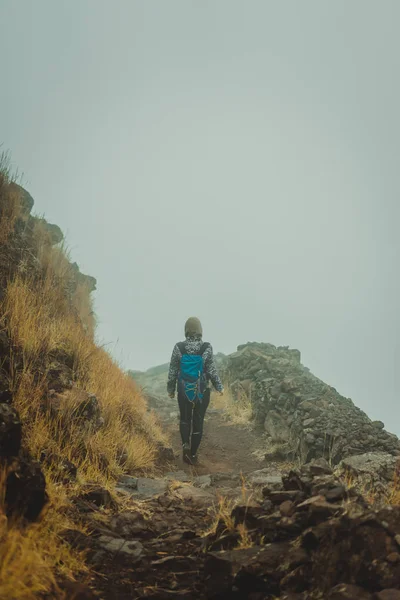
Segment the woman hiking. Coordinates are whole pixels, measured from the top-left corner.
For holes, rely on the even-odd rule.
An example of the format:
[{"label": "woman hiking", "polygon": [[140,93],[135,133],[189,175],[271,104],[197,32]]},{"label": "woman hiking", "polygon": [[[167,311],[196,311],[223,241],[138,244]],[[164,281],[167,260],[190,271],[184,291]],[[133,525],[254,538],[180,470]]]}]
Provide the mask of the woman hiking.
[{"label": "woman hiking", "polygon": [[176,390],[178,391],[178,401],[180,413],[180,431],[183,448],[183,459],[187,464],[197,465],[197,452],[202,438],[204,417],[210,401],[211,390],[210,381],[218,393],[223,394],[223,386],[217,371],[213,355],[212,345],[202,340],[203,331],[200,320],[194,316],[185,321],[185,341],[176,344],[173,350],[170,364],[167,388],[169,397],[174,398]]}]

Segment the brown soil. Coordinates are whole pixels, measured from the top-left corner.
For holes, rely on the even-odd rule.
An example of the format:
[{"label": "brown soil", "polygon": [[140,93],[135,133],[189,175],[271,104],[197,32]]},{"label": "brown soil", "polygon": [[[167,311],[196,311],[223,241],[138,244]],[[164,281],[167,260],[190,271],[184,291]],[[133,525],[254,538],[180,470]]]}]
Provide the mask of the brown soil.
[{"label": "brown soil", "polygon": [[[213,502],[198,506],[180,501],[172,493],[172,497],[156,499],[146,502],[146,506],[153,512],[151,527],[155,529],[148,539],[140,538],[146,549],[146,558],[134,567],[129,560],[120,556],[107,558],[102,564],[100,572],[93,583],[102,600],[120,599],[151,598],[157,600],[182,597],[188,599],[207,598],[203,573],[205,557],[202,533],[208,528],[215,518],[211,506]],[[167,466],[169,471],[185,471],[192,476],[221,473],[221,485],[237,488],[239,482],[231,480],[232,474],[246,473],[265,467],[265,462],[256,457],[253,453],[258,451],[262,456],[262,441],[250,426],[235,424],[229,421],[223,411],[211,408],[205,419],[203,440],[199,451],[199,463],[196,469],[183,462],[181,454],[181,443],[178,419],[167,420],[165,426],[169,433],[176,458],[175,464]],[[219,489],[212,487],[207,490],[212,494],[218,494]]]},{"label": "brown soil", "polygon": [[[266,463],[255,455],[258,450],[258,456],[262,456],[262,451],[265,444],[260,435],[253,431],[251,425],[241,425],[230,422],[222,411],[211,409],[205,418],[203,438],[198,453],[199,462],[195,470],[198,475],[221,472],[244,473],[265,467]],[[177,457],[177,468],[186,470],[191,468],[184,464],[181,457],[181,440],[179,432],[179,422],[169,425],[172,445]]]}]

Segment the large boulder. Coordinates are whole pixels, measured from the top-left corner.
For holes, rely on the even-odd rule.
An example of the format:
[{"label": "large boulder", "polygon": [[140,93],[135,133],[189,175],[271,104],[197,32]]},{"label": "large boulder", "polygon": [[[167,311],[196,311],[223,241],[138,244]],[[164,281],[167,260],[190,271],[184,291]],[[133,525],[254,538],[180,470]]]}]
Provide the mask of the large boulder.
[{"label": "large boulder", "polygon": [[396,474],[396,470],[400,470],[400,463],[399,459],[389,454],[381,452],[371,452],[360,455],[351,456],[342,460],[339,466],[342,471],[351,477],[363,480],[365,484],[373,485],[379,482],[393,482]]}]

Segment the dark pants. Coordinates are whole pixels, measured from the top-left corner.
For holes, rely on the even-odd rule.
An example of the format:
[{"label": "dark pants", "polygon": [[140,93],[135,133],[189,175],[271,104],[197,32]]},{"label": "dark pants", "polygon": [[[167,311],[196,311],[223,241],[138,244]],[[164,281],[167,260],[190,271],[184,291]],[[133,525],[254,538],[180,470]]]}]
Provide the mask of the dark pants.
[{"label": "dark pants", "polygon": [[203,430],[203,424],[206,411],[210,401],[211,390],[207,389],[204,394],[201,403],[196,403],[195,405],[187,400],[187,398],[180,393],[178,393],[178,401],[180,413],[180,432],[183,444],[190,444],[191,452],[193,456],[196,454],[201,441]]}]

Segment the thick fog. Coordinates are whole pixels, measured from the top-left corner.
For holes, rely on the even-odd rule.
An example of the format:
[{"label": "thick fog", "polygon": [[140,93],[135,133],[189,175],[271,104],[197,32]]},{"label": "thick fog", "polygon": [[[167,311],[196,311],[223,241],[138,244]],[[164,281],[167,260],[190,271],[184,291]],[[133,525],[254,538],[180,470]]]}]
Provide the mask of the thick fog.
[{"label": "thick fog", "polygon": [[230,352],[245,341],[262,341],[299,348],[305,365],[390,429],[400,435],[399,382],[399,239],[400,49],[398,0],[281,0],[156,1],[112,0],[0,0],[0,50],[1,56],[0,139],[24,177],[23,182],[36,201],[35,209],[65,230],[73,259],[99,282],[95,302],[99,322],[98,337],[126,368],[146,368],[169,360],[173,344],[183,336],[183,323],[189,315],[199,316],[215,351]]}]

